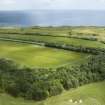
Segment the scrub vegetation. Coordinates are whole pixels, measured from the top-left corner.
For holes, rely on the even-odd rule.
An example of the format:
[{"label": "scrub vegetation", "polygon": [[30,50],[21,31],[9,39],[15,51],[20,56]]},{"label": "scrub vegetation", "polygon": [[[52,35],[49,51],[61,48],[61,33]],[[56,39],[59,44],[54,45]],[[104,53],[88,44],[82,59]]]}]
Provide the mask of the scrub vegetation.
[{"label": "scrub vegetation", "polygon": [[[28,101],[30,105],[75,105],[89,105],[93,104],[98,105],[105,105],[105,97],[104,93],[105,89],[104,90],[105,84],[104,82],[105,78],[105,52],[104,35],[105,27],[64,27],[40,27],[18,28],[0,28],[0,79],[1,103],[3,98],[7,97],[12,100],[16,100],[16,103],[11,103],[14,105],[18,103],[21,105],[24,100],[15,99],[10,96],[18,97],[22,97],[26,100],[34,100],[32,101]],[[24,105],[27,105],[27,102],[25,100]],[[9,103],[12,102],[8,99]],[[6,105],[6,103],[3,104]]]}]

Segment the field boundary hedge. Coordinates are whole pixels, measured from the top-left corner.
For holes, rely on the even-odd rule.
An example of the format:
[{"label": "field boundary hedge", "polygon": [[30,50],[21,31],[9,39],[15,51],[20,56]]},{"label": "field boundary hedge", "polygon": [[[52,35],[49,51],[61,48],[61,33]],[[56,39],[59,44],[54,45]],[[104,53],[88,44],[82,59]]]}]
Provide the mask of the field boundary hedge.
[{"label": "field boundary hedge", "polygon": [[34,44],[42,46],[54,48],[67,50],[72,51],[80,52],[85,53],[98,54],[98,52],[101,52],[99,51],[104,52],[105,52],[105,49],[99,48],[85,47],[81,46],[77,46],[68,44],[64,44],[52,43],[42,41],[28,40],[23,39],[25,40],[17,38],[11,38],[7,37],[9,38],[1,37],[0,36],[0,40],[7,41],[19,42],[23,43]]}]

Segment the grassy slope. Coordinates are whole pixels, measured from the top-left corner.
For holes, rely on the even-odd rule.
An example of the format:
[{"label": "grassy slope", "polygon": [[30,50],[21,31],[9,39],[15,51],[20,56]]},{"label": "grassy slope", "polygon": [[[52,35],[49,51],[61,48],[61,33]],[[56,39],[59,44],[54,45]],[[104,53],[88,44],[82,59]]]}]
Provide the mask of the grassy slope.
[{"label": "grassy slope", "polygon": [[84,54],[78,53],[75,52],[62,50],[49,48],[33,45],[29,44],[25,44],[13,42],[5,41],[0,41],[0,57],[9,58],[15,60],[17,63],[26,65],[32,67],[54,67],[62,65],[69,63],[77,62],[78,61],[86,57],[88,55]]},{"label": "grassy slope", "polygon": [[[0,105],[101,105],[105,105],[105,80],[104,82],[96,83],[91,84],[83,86],[77,89],[71,90],[67,92],[64,92],[63,94],[53,97],[50,98],[46,100],[41,102],[27,101],[24,100],[20,98],[17,99],[5,94],[0,94]],[[81,103],[74,104],[75,101],[79,101],[77,100],[82,100],[82,103],[80,104]],[[74,102],[70,102],[71,98],[73,101]]]},{"label": "grassy slope", "polygon": [[[79,88],[68,92],[64,92],[64,93],[58,96],[52,97],[47,100],[43,102],[39,102],[25,101],[22,99],[16,99],[12,97],[5,94],[1,94],[0,97],[0,105],[105,105],[105,82],[101,82],[99,83],[92,84],[84,86],[83,86]],[[0,53],[5,54],[3,53],[7,51],[7,56],[10,54],[9,56],[10,58],[12,55],[13,59],[19,59],[16,61],[20,62],[22,59],[27,65],[29,62],[30,61],[31,66],[36,63],[37,64],[35,65],[42,64],[38,66],[45,66],[49,64],[44,64],[42,62],[46,63],[45,62],[49,63],[49,61],[52,61],[52,57],[55,58],[59,58],[59,62],[57,59],[57,62],[53,61],[57,64],[53,64],[50,62],[52,68],[52,64],[54,66],[61,64],[67,63],[71,58],[71,56],[69,56],[68,57],[68,53],[65,52],[67,55],[67,56],[65,55],[64,57],[64,52],[60,53],[62,52],[56,51],[49,51],[47,48],[44,54],[43,53],[40,53],[41,54],[41,58],[39,59],[39,57],[36,59],[38,59],[37,62],[36,61],[32,61],[33,57],[33,56],[35,54],[37,56],[35,53],[33,54],[33,50],[35,52],[37,51],[32,49],[34,48],[32,46],[30,47],[29,45],[25,47],[24,45],[20,45],[18,46],[19,48],[23,47],[24,51],[20,49],[18,53],[17,50],[13,51],[13,54],[10,50],[10,53],[8,51],[9,50],[13,49],[17,49],[17,44],[13,46],[11,44],[7,46],[6,45],[6,49],[2,52],[0,52]],[[20,38],[24,39],[24,38],[28,39],[32,39],[44,41],[54,42],[70,44],[80,45],[92,47],[98,47],[105,48],[105,45],[96,41],[88,41],[79,39],[75,39],[71,38],[72,39],[56,37],[37,36],[32,37],[34,36],[19,35],[18,38]],[[94,34],[98,34],[100,39],[101,38],[104,39],[105,35],[104,36],[105,30],[104,28],[98,28],[92,27],[94,28],[86,27],[85,28],[81,27],[79,28],[72,28],[72,32],[75,33],[84,33],[85,36],[85,33]],[[64,31],[64,28],[58,29],[51,29],[46,28],[42,29],[30,29],[26,31],[41,32],[47,32],[52,34],[62,36],[60,35],[67,36],[68,36],[68,32],[70,32],[70,29],[68,28],[67,27]],[[72,99],[73,101],[77,101],[81,99],[83,100],[83,102],[82,104],[76,103],[78,104],[75,104],[68,101]],[[74,61],[79,58],[80,58],[80,56],[76,56],[75,54],[71,55],[74,57],[75,56]],[[39,53],[39,52],[43,51],[44,51],[42,47],[42,50],[39,50],[39,47],[37,52],[39,56]],[[16,38],[17,36],[18,35],[13,35],[12,37]],[[43,58],[43,56],[46,56],[47,54],[48,56]],[[40,60],[41,59],[44,59],[44,61]],[[27,59],[26,61],[26,56],[28,57]],[[8,50],[7,48],[8,46],[9,48]],[[2,45],[1,42],[0,45]],[[31,51],[31,54],[28,53],[30,53]],[[8,35],[10,36],[12,35]],[[57,54],[58,52],[58,56]],[[50,57],[51,55],[51,59]],[[20,56],[21,55],[23,56]],[[62,62],[63,61],[65,62]],[[42,63],[39,63],[40,62]]]}]

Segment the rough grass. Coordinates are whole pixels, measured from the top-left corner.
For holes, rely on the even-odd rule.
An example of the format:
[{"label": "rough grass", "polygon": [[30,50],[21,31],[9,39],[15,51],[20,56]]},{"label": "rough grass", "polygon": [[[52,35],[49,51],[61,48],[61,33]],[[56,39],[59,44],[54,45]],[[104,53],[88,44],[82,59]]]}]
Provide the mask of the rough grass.
[{"label": "rough grass", "polygon": [[[104,82],[94,83],[80,87],[81,88],[74,89],[67,92],[65,92],[60,95],[52,97],[46,100],[41,102],[27,101],[24,100],[20,98],[17,98],[17,99],[5,94],[2,94],[1,92],[0,97],[0,105],[105,105],[105,80]],[[82,103],[79,103],[80,100],[82,100]],[[78,101],[77,102],[77,103],[74,102]],[[70,101],[72,100],[73,102]]]},{"label": "rough grass", "polygon": [[78,53],[75,52],[62,50],[49,48],[39,46],[30,44],[26,44],[14,42],[4,41],[0,41],[0,57],[2,58],[4,58],[2,57],[11,59],[15,61],[19,64],[20,64],[32,67],[56,67],[70,63],[72,64],[78,61],[83,59],[87,56],[86,54]]}]

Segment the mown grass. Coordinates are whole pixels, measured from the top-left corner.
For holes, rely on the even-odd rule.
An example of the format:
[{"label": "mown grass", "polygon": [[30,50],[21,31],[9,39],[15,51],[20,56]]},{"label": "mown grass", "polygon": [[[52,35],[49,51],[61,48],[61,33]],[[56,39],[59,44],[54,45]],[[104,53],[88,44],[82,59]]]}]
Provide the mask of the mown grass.
[{"label": "mown grass", "polygon": [[[71,90],[60,95],[52,97],[44,101],[39,102],[29,101],[24,100],[21,98],[14,98],[6,94],[4,94],[0,93],[0,105],[105,105],[105,80],[104,82],[94,83],[80,87],[76,89]],[[82,103],[79,103],[80,100],[82,100]],[[70,102],[71,99],[73,102]],[[77,103],[74,102],[76,102],[77,100]]]},{"label": "mown grass", "polygon": [[25,44],[16,42],[4,41],[0,41],[0,57],[3,58],[7,58],[11,59],[15,61],[19,64],[26,65],[24,66],[37,67],[56,67],[61,66],[66,64],[71,63],[71,65],[76,62],[83,59],[87,56],[86,54],[78,53],[70,51],[61,50],[49,48],[39,46],[30,44]]}]

